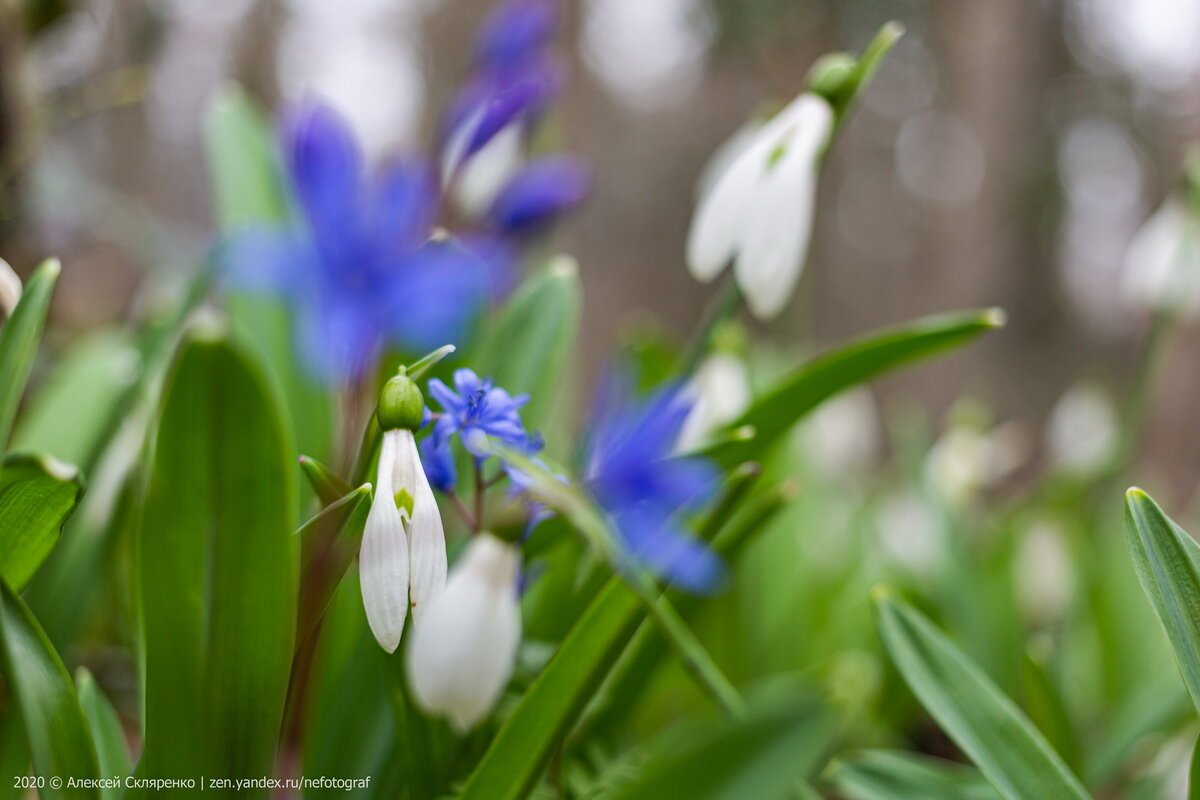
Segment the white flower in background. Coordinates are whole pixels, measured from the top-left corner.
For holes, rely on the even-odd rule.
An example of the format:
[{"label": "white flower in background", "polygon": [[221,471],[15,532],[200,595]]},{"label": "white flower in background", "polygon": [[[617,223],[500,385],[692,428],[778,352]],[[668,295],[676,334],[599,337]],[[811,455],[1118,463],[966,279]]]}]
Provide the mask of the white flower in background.
[{"label": "white flower in background", "polygon": [[687,242],[687,261],[693,276],[704,283],[713,279],[733,260],[736,279],[753,314],[763,320],[777,316],[789,301],[801,273],[811,233],[821,151],[829,139],[834,113],[828,102],[813,93],[803,93],[759,129],[748,141],[701,197],[693,218]]},{"label": "white flower in background", "polygon": [[748,370],[744,361],[731,353],[717,352],[707,357],[701,364],[687,387],[687,393],[692,402],[692,407],[681,429],[676,449],[682,452],[692,450],[704,443],[710,434],[738,418],[749,406],[751,398]]},{"label": "white flower in background", "polygon": [[875,516],[877,533],[883,554],[891,561],[917,576],[928,577],[937,572],[943,564],[945,549],[945,529],[939,517],[926,499],[911,490],[904,490],[887,497],[880,505]]},{"label": "white flower in background", "polygon": [[1076,584],[1072,557],[1061,529],[1056,525],[1043,520],[1034,523],[1023,535],[1018,543],[1013,563],[1016,598],[1025,616],[1036,624],[1044,625],[1060,621],[1068,610],[1074,595]]},{"label": "white flower in background", "polygon": [[482,219],[503,188],[520,170],[525,163],[522,126],[511,124],[503,128],[469,158],[463,159],[466,140],[474,129],[474,124],[466,124],[452,139],[443,164],[443,182],[448,184],[456,206],[471,219]]},{"label": "white flower in background", "polygon": [[521,622],[516,582],[520,565],[520,549],[485,532],[474,536],[451,573],[444,590],[431,601],[422,625],[416,628],[407,653],[408,674],[415,700],[427,712],[445,714],[460,731],[469,730],[491,711],[511,677],[521,637]]},{"label": "white flower in background", "polygon": [[5,260],[0,259],[0,311],[6,317],[10,317],[22,295],[22,283],[19,277]]},{"label": "white flower in background", "polygon": [[1049,462],[1054,469],[1071,475],[1082,476],[1093,474],[1105,467],[1113,457],[1118,443],[1117,415],[1109,395],[1097,385],[1081,381],[1064,393],[1053,408],[1046,424],[1045,439]]},{"label": "white flower in background", "polygon": [[926,465],[927,477],[946,503],[954,507],[966,506],[979,491],[997,485],[1014,472],[1029,458],[1031,447],[1030,437],[1024,427],[1015,422],[1009,422],[988,430],[969,424],[956,423],[943,433],[928,455]]},{"label": "white flower in background", "polygon": [[840,395],[824,403],[816,409],[803,429],[802,445],[808,457],[826,474],[832,477],[841,477],[851,475],[869,467],[879,451],[881,443],[880,427],[877,408],[871,390],[862,387]]},{"label": "white flower in background", "polygon": [[1126,296],[1132,303],[1149,310],[1180,314],[1193,319],[1200,313],[1200,221],[1197,214],[1189,210],[1183,199],[1171,196],[1139,229],[1127,248],[1122,268],[1122,287]]},{"label": "white flower in background", "polygon": [[424,407],[422,395],[412,380],[403,375],[390,379],[381,396],[378,417],[383,432],[374,497],[365,526],[359,556],[360,585],[368,623],[378,643],[389,652],[394,652],[399,643],[410,605],[415,629],[421,626],[427,607],[445,585],[447,565],[443,527],[437,503],[422,466],[413,433],[420,426]]}]

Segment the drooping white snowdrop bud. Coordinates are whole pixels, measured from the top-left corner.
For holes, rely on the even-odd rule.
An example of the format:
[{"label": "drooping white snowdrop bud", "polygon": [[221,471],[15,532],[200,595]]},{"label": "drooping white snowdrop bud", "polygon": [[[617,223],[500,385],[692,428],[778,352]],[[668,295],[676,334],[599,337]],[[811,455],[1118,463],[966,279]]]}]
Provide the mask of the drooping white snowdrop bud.
[{"label": "drooping white snowdrop bud", "polygon": [[471,219],[482,219],[504,187],[516,174],[524,163],[521,126],[511,124],[500,131],[486,144],[462,164],[452,182],[452,196],[459,209]]},{"label": "drooping white snowdrop bud", "polygon": [[389,652],[394,652],[400,641],[410,604],[415,627],[420,625],[427,603],[445,586],[446,558],[443,528],[437,504],[422,467],[413,432],[422,424],[423,398],[415,383],[403,374],[390,380],[381,394],[378,417],[383,432],[374,497],[364,529],[359,556],[360,583],[368,623],[378,643]]},{"label": "drooping white snowdrop bud", "polygon": [[813,412],[808,424],[801,429],[800,441],[810,459],[829,477],[842,478],[861,473],[869,467],[881,449],[881,439],[879,413],[873,396],[868,389],[860,387],[824,402]]},{"label": "drooping white snowdrop bud", "polygon": [[22,295],[22,283],[19,277],[5,260],[0,259],[0,310],[5,318],[11,316]]},{"label": "drooping white snowdrop bud", "polygon": [[686,390],[692,402],[692,407],[681,429],[677,445],[678,452],[687,452],[704,443],[710,434],[736,419],[748,408],[751,397],[748,372],[744,360],[730,353],[718,352],[707,357],[700,365]]},{"label": "drooping white snowdrop bud", "polygon": [[876,527],[882,552],[886,559],[918,577],[929,578],[944,565],[946,532],[945,525],[927,499],[910,490],[903,490],[887,497],[881,504],[876,515]]},{"label": "drooping white snowdrop bud", "polygon": [[1017,422],[1008,422],[990,429],[975,422],[956,421],[952,423],[933,446],[926,460],[926,474],[931,484],[947,504],[953,507],[967,506],[980,491],[998,485],[1024,464],[1030,455],[1031,443],[1028,431]]},{"label": "drooping white snowdrop bud", "polygon": [[1050,624],[1060,621],[1066,614],[1074,597],[1076,581],[1072,558],[1063,531],[1051,522],[1039,520],[1032,525],[1019,541],[1013,562],[1013,575],[1017,599],[1026,617],[1037,624]]},{"label": "drooping white snowdrop bud", "polygon": [[431,600],[422,624],[416,628],[407,653],[408,674],[414,698],[427,712],[446,715],[460,732],[471,729],[491,711],[511,677],[521,636],[521,623],[516,584],[521,557],[517,547],[485,532],[475,535],[451,573],[443,591]]},{"label": "drooping white snowdrop bud", "polygon": [[1192,319],[1200,314],[1200,214],[1190,211],[1183,198],[1170,197],[1138,230],[1127,248],[1122,268],[1122,288],[1129,301],[1148,310],[1179,314]]},{"label": "drooping white snowdrop bud", "polygon": [[687,242],[687,261],[694,278],[707,282],[716,277],[730,261],[734,262],[735,275],[751,312],[761,319],[769,319],[780,313],[789,301],[801,273],[811,233],[819,168],[819,156],[827,142],[833,125],[833,110],[826,100],[812,93],[801,94],[746,141],[740,154],[732,159],[701,197],[693,218]]},{"label": "drooping white snowdrop bud", "polygon": [[1085,477],[1094,474],[1108,466],[1118,445],[1118,426],[1117,415],[1111,399],[1100,387],[1090,383],[1079,383],[1066,391],[1055,405],[1047,421],[1045,432],[1045,442],[1049,463],[1055,469],[1070,476]]}]

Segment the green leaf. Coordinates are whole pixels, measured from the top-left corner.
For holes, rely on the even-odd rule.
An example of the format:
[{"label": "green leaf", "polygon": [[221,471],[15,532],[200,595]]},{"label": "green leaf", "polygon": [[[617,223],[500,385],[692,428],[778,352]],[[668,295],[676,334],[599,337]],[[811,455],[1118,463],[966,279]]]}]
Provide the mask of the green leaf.
[{"label": "green leaf", "polygon": [[22,296],[11,316],[0,328],[0,453],[6,449],[18,407],[35,358],[55,283],[61,270],[58,260],[48,260],[38,267],[25,285]]},{"label": "green leaf", "polygon": [[264,114],[237,84],[228,84],[214,96],[208,110],[205,130],[215,208],[219,227],[226,231],[257,225],[280,223],[286,219],[288,212],[287,197],[270,127]]},{"label": "green leaf", "polygon": [[298,560],[294,518],[297,492],[293,446],[276,397],[258,364],[211,323],[186,333],[166,381],[154,441],[138,539],[145,706],[145,750],[138,771],[150,778],[189,775],[255,776],[271,773],[291,665],[295,627]]},{"label": "green leaf", "polygon": [[1025,716],[976,665],[924,616],[882,588],[874,596],[877,627],[891,659],[923,706],[953,740],[970,757],[996,789],[1009,800],[1088,798],[1084,787]]},{"label": "green leaf", "polygon": [[371,486],[367,484],[349,492],[327,507],[301,527],[297,534],[300,540],[300,596],[296,639],[297,645],[302,644],[315,629],[343,577],[357,554],[370,504]]},{"label": "green leaf", "polygon": [[82,480],[74,467],[44,456],[10,455],[4,459],[0,474],[0,578],[20,592],[48,555],[59,538],[64,523],[75,508],[83,492]]},{"label": "green leaf", "polygon": [[127,397],[138,376],[140,356],[130,337],[123,332],[107,331],[88,336],[67,350],[56,362],[46,378],[32,394],[14,430],[11,450],[15,451],[47,453],[62,461],[79,465],[90,475],[92,464],[110,432],[121,401]]},{"label": "green leaf", "polygon": [[1126,494],[1126,538],[1140,583],[1168,636],[1184,682],[1195,705],[1200,709],[1200,548],[1190,535],[1176,525],[1149,496],[1139,489],[1131,488]]},{"label": "green leaf", "polygon": [[691,800],[768,800],[793,796],[796,786],[815,766],[830,737],[830,724],[812,705],[792,701],[761,710],[743,721],[708,726],[708,730],[682,752],[666,757],[653,759],[642,774],[615,795],[620,800],[661,800],[665,798],[687,798]]},{"label": "green leaf", "polygon": [[99,798],[95,789],[69,788],[54,789],[50,784],[50,778],[95,779],[98,775],[98,766],[91,736],[69,675],[36,621],[20,599],[7,584],[0,584],[0,657],[3,663],[3,673],[24,725],[35,773],[48,781],[42,797],[58,798]]},{"label": "green leaf", "polygon": [[[76,685],[80,704],[90,727],[96,746],[100,775],[108,777],[117,776],[124,778],[132,773],[132,765],[128,747],[119,718],[115,710],[88,670],[81,668],[76,672]],[[117,800],[125,794],[123,785],[119,787],[101,788],[101,795],[106,800]]]},{"label": "green leaf", "polygon": [[488,334],[476,359],[477,371],[489,377],[512,394],[528,393],[531,401],[522,409],[522,416],[531,428],[540,426],[546,421],[551,405],[563,384],[562,375],[578,329],[581,309],[581,293],[577,266],[573,260],[560,255],[543,271],[525,282],[503,310],[498,321]]},{"label": "green leaf", "polygon": [[1187,800],[1200,800],[1200,738],[1198,738],[1193,750],[1189,766],[1189,775]]},{"label": "green leaf", "polygon": [[729,431],[749,427],[755,432],[752,437],[725,441],[713,446],[708,454],[727,467],[746,461],[756,460],[795,423],[825,400],[841,391],[909,362],[936,354],[966,343],[983,333],[1003,325],[1003,313],[996,308],[982,311],[964,312],[923,318],[902,326],[864,337],[805,363],[757,400],[743,415],[728,426]]},{"label": "green leaf", "polygon": [[849,753],[838,757],[825,772],[825,780],[846,800],[1000,800],[1000,796],[976,769],[957,763],[904,751],[869,750]]}]

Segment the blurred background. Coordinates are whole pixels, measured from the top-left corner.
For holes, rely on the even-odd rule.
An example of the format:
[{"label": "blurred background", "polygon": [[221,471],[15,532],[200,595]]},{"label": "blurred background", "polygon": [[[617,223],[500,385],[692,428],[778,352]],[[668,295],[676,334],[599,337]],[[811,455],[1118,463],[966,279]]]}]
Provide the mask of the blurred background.
[{"label": "blurred background", "polygon": [[[898,19],[907,30],[834,148],[823,182],[815,238],[800,294],[773,331],[779,340],[823,344],[922,314],[969,306],[1000,305],[1009,311],[1009,327],[963,353],[879,384],[877,394],[917,404],[936,422],[960,393],[983,398],[999,421],[1015,420],[1036,433],[1065,389],[1084,377],[1118,390],[1134,373],[1148,320],[1116,291],[1124,250],[1136,230],[1178,181],[1186,146],[1200,139],[1200,0],[958,0],[951,2],[844,0],[566,0],[560,55],[569,68],[569,85],[556,116],[555,136],[594,166],[592,200],[563,227],[561,248],[578,256],[586,288],[583,364],[597,364],[629,318],[651,312],[670,334],[686,337],[714,289],[696,284],[683,267],[683,246],[699,176],[710,154],[750,116],[797,94],[815,57],[830,50],[859,50],[886,19]],[[469,41],[491,4],[485,0],[172,0],[10,1],[0,6],[0,255],[24,273],[43,256],[56,253],[66,264],[54,312],[56,340],[137,314],[146,292],[168,287],[201,262],[214,236],[202,141],[205,103],[220,84],[235,79],[272,109],[314,91],[349,117],[372,156],[429,148],[437,115],[468,67]],[[1200,329],[1192,325],[1175,336],[1162,362],[1142,456],[1175,506],[1190,497],[1200,469],[1200,434],[1191,400],[1200,388]]]}]

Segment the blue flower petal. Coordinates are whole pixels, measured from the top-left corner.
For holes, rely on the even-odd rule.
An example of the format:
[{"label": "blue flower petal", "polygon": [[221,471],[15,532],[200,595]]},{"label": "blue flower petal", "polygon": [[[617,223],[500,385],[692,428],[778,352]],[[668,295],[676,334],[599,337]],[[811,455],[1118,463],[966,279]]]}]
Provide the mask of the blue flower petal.
[{"label": "blue flower petal", "polygon": [[484,69],[498,70],[511,68],[549,44],[557,23],[557,12],[554,3],[543,0],[512,0],[497,7],[489,16],[476,40],[475,51],[477,60]]},{"label": "blue flower petal", "polygon": [[529,165],[514,177],[497,196],[488,214],[490,220],[497,228],[510,233],[522,233],[547,225],[586,199],[590,186],[590,172],[580,160],[564,156],[546,158]]},{"label": "blue flower petal", "polygon": [[456,469],[453,456],[448,441],[442,444],[437,443],[434,436],[428,436],[420,443],[421,459],[426,476],[433,488],[445,493],[453,492],[456,486],[457,480]]},{"label": "blue flower petal", "polygon": [[396,267],[396,279],[390,286],[379,289],[387,292],[389,310],[384,321],[390,338],[412,350],[428,350],[447,344],[461,344],[469,325],[487,301],[487,276],[485,266],[476,256],[451,241],[429,242]]},{"label": "blue flower petal", "polygon": [[341,247],[347,238],[354,238],[357,232],[360,189],[361,155],[349,127],[333,109],[320,103],[308,102],[295,107],[285,116],[283,124],[283,145],[285,161],[298,200],[321,247],[331,249]]},{"label": "blue flower petal", "polygon": [[370,209],[372,239],[378,251],[396,257],[417,248],[428,239],[436,218],[438,198],[437,184],[433,173],[425,163],[414,161],[398,161],[386,167],[373,188],[374,202]]}]

